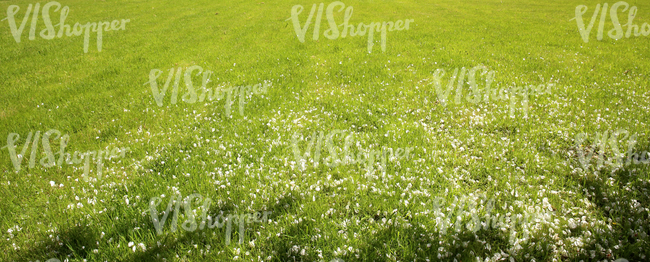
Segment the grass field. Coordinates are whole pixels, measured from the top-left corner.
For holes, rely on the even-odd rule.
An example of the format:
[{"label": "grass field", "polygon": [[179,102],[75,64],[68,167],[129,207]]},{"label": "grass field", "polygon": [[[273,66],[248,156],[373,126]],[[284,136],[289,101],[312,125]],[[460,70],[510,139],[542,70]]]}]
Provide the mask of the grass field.
[{"label": "grass field", "polygon": [[[15,40],[9,19],[0,22],[0,139],[8,138],[0,154],[0,261],[237,261],[595,261],[612,260],[646,261],[650,260],[650,167],[643,159],[624,161],[633,153],[650,152],[650,49],[648,36],[613,39],[607,35],[613,27],[608,6],[603,39],[598,41],[599,14],[587,42],[582,40],[575,17],[576,6],[587,5],[583,20],[587,27],[599,1],[467,0],[349,0],[342,3],[353,8],[350,25],[412,19],[408,29],[388,31],[383,52],[380,31],[374,34],[372,53],[368,53],[368,36],[326,38],[328,1],[324,3],[318,40],[312,40],[317,11],[301,43],[290,18],[295,4],[304,6],[298,22],[303,27],[313,5],[321,2],[260,0],[256,1],[115,1],[60,0],[69,10],[65,24],[125,20],[123,29],[103,32],[101,52],[97,46],[97,32],[91,32],[86,53],[83,34],[44,39],[40,30],[47,29],[40,14],[31,41],[32,19],[22,20],[31,1],[0,1],[1,19],[17,4],[16,28],[26,21],[19,43]],[[65,153],[120,149],[102,164],[74,162],[47,167],[48,156],[41,139],[24,147],[28,137],[42,137],[49,130],[59,131],[49,138],[52,153],[60,151],[62,135],[69,137]],[[480,89],[490,83],[504,97],[470,101],[471,71]],[[633,24],[650,23],[650,1],[627,1],[639,9]],[[204,77],[215,98],[193,101],[185,80],[191,80],[199,96]],[[542,95],[517,96],[512,87],[545,85]],[[221,225],[201,225],[205,215],[231,217]],[[158,71],[156,93],[168,86],[159,106],[150,80]],[[618,8],[620,24],[628,23],[628,12]],[[345,12],[333,9],[337,25],[343,22]],[[49,9],[53,25],[59,22],[60,11]],[[177,103],[171,103],[174,85],[178,87]],[[353,153],[355,161],[340,156]],[[452,83],[465,74],[462,84]]]}]

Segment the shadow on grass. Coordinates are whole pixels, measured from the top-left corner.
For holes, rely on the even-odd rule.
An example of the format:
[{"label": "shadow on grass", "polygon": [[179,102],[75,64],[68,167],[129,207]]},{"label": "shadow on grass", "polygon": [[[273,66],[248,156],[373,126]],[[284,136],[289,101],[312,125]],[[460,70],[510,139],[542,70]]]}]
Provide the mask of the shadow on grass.
[{"label": "shadow on grass", "polygon": [[[216,251],[223,250],[228,252],[228,248],[237,247],[241,245],[247,245],[247,243],[255,239],[254,230],[249,229],[268,224],[267,222],[259,223],[246,223],[244,233],[243,242],[239,243],[242,232],[239,231],[239,224],[235,222],[231,224],[231,228],[230,243],[227,242],[227,222],[220,226],[209,227],[210,220],[206,219],[203,229],[199,228],[203,221],[202,216],[198,216],[194,218],[197,225],[195,231],[190,232],[184,230],[181,226],[185,220],[179,217],[177,224],[177,233],[163,236],[160,240],[160,244],[156,244],[154,248],[149,248],[145,251],[136,253],[129,257],[126,261],[163,261],[163,257],[168,260],[174,260],[173,256],[183,253],[185,248],[192,245],[205,246],[210,245],[212,251]],[[282,213],[295,209],[295,200],[290,197],[283,197],[271,208],[272,213],[268,215],[267,219],[273,220]],[[212,205],[208,211],[212,218],[213,225],[216,225],[216,216],[222,213],[225,216],[236,213],[233,205],[221,206]],[[214,261],[215,253],[205,254],[200,255],[202,259]],[[142,230],[149,232],[156,232],[150,220],[147,227]],[[167,232],[171,231],[171,225],[167,222],[164,231]],[[266,210],[259,210],[260,214]],[[179,212],[183,213],[182,208]]]},{"label": "shadow on grass", "polygon": [[52,234],[53,239],[47,238],[40,241],[37,241],[27,249],[22,249],[16,253],[12,260],[19,261],[27,261],[46,260],[52,258],[57,258],[62,261],[68,257],[85,259],[93,249],[97,248],[96,240],[99,238],[90,227],[78,225],[74,225],[61,232]]},{"label": "shadow on grass", "polygon": [[[633,261],[643,261],[650,256],[650,250],[647,246],[650,229],[644,221],[650,220],[650,212],[646,211],[650,208],[650,185],[641,176],[649,173],[648,166],[632,166],[632,168],[621,169],[612,173],[606,172],[599,172],[600,179],[596,179],[594,175],[572,177],[580,183],[582,191],[595,206],[598,211],[602,216],[599,220],[604,221],[611,227],[611,231],[596,232],[593,237],[597,241],[587,244],[582,248],[589,250],[611,249],[612,254],[603,255],[597,251],[594,259],[588,254],[582,255],[575,259],[600,260],[618,258],[623,258]],[[611,176],[616,183],[611,185],[607,184]]]}]

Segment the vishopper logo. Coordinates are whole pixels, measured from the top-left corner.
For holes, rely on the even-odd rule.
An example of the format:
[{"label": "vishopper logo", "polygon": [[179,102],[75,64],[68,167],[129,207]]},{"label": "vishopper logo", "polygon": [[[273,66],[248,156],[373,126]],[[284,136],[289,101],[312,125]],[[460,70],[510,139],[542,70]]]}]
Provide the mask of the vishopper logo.
[{"label": "vishopper logo", "polygon": [[[608,36],[614,40],[618,40],[624,37],[629,38],[634,30],[634,36],[638,37],[642,35],[645,36],[650,36],[650,24],[644,23],[641,27],[633,23],[633,21],[637,13],[637,7],[635,6],[630,7],[628,3],[623,1],[619,1],[612,5],[609,13],[611,22],[614,28],[608,31]],[[604,3],[601,10],[601,5],[597,4],[590,21],[586,28],[584,23],[583,16],[587,11],[588,7],[584,5],[580,5],[575,8],[575,17],[570,20],[575,19],[577,24],[580,35],[585,43],[589,43],[589,36],[600,11],[600,19],[598,27],[597,40],[602,40],[608,11],[608,4]],[[622,26],[628,27],[625,32],[619,21],[618,11],[621,7],[623,12],[628,11],[627,19],[627,23]]]},{"label": "vishopper logo", "polygon": [[185,212],[185,220],[181,225],[182,229],[189,232],[193,232],[197,230],[204,230],[206,224],[209,229],[226,227],[225,237],[226,245],[230,245],[233,223],[238,223],[239,233],[239,244],[243,244],[244,240],[245,224],[269,222],[268,215],[271,214],[271,211],[258,212],[249,214],[229,214],[225,216],[221,213],[213,218],[211,215],[208,215],[208,211],[212,202],[211,198],[206,198],[203,202],[201,210],[201,220],[199,225],[194,215],[198,212],[190,207],[195,198],[199,204],[204,198],[199,194],[195,194],[188,195],[184,200],[180,194],[172,196],[166,208],[162,212],[162,218],[157,210],[157,206],[163,201],[160,197],[152,197],[150,203],[150,212],[154,226],[158,235],[163,234],[162,230],[169,215],[173,210],[173,215],[171,223],[171,231],[176,233],[181,204]]},{"label": "vishopper logo", "polygon": [[[395,151],[391,148],[383,148],[380,150],[368,150],[365,152],[361,150],[355,155],[352,149],[352,145],[355,145],[354,138],[355,133],[351,132],[344,139],[344,145],[342,149],[334,147],[335,141],[335,136],[340,135],[344,137],[346,131],[337,129],[330,132],[326,137],[322,131],[318,132],[314,131],[312,135],[306,139],[300,137],[302,135],[296,132],[292,137],[291,148],[297,163],[303,171],[307,169],[306,164],[310,156],[312,157],[313,167],[318,168],[321,157],[321,152],[324,145],[327,151],[330,155],[322,158],[325,165],[331,168],[335,168],[339,165],[348,165],[357,164],[364,165],[369,175],[374,171],[374,165],[375,161],[380,161],[382,169],[385,173],[387,159],[392,161],[403,158],[409,159],[414,147],[408,147],[405,149],[399,148]],[[299,144],[301,140],[308,140],[307,146],[302,154]],[[339,158],[339,152],[341,152],[341,158]],[[325,139],[323,146],[323,138]]]},{"label": "vishopper logo", "polygon": [[[437,197],[434,200],[432,212],[434,216],[438,229],[441,234],[446,234],[448,229],[456,232],[460,232],[465,229],[475,233],[480,230],[497,229],[506,232],[508,228],[510,234],[509,241],[512,245],[516,240],[517,230],[517,224],[523,229],[526,224],[529,229],[531,224],[538,220],[550,220],[554,215],[550,208],[552,207],[546,197],[542,201],[543,208],[531,208],[521,214],[512,214],[509,212],[506,214],[491,214],[496,207],[496,201],[494,197],[489,199],[484,206],[480,206],[478,202],[461,197],[461,199],[455,198],[453,202],[446,206],[445,199]],[[523,234],[523,239],[530,239],[529,230],[522,230]],[[480,194],[479,199],[487,199],[488,197]],[[577,225],[575,221],[569,222]],[[484,212],[483,216],[478,215]]]},{"label": "vishopper logo", "polygon": [[[60,167],[65,163],[69,165],[80,164],[84,161],[84,172],[83,177],[85,181],[89,181],[90,160],[92,155],[97,167],[97,178],[101,180],[103,168],[103,160],[109,160],[115,158],[124,158],[127,151],[130,151],[129,147],[121,148],[116,147],[111,150],[104,151],[100,150],[83,153],[76,151],[72,154],[64,152],[70,139],[68,134],[61,136],[61,132],[57,130],[51,129],[43,134],[41,140],[41,130],[34,133],[30,131],[27,136],[26,141],[18,155],[16,149],[18,147],[15,143],[19,141],[20,135],[16,133],[10,133],[7,138],[7,146],[3,147],[8,149],[10,157],[17,174],[21,169],[22,161],[25,157],[30,144],[32,145],[29,163],[29,169],[34,168],[39,154],[37,154],[40,140],[42,144],[45,156],[40,159],[40,163],[43,167],[48,168],[58,165]],[[55,139],[60,138],[59,151],[53,154],[50,142],[50,138],[54,135]],[[58,153],[58,159],[54,157]]]},{"label": "vishopper logo", "polygon": [[[171,104],[176,104],[178,100],[179,86],[182,75],[187,91],[180,99],[185,102],[190,104],[207,101],[220,100],[226,97],[225,105],[226,117],[231,115],[231,103],[236,100],[236,96],[239,96],[238,103],[240,116],[244,116],[244,111],[245,99],[252,94],[259,95],[267,93],[268,89],[272,84],[266,81],[254,85],[242,86],[238,86],[225,89],[218,87],[213,90],[212,88],[207,88],[207,84],[211,82],[210,78],[213,72],[209,70],[203,71],[202,67],[196,65],[188,67],[183,76],[183,68],[174,69],[174,68],[169,69],[169,73],[162,89],[159,89],[157,79],[162,75],[163,71],[159,69],[151,69],[149,76],[149,81],[145,84],[150,84],[154,100],[159,107],[162,107],[164,98],[173,78],[174,80],[170,100]],[[201,93],[198,94],[194,87],[192,75],[195,71],[197,76],[202,75],[202,84],[200,88]]]},{"label": "vishopper logo", "polygon": [[[623,128],[610,133],[608,129],[601,133],[594,134],[591,146],[586,145],[586,140],[590,136],[586,133],[580,133],[575,136],[575,146],[577,153],[578,159],[584,170],[588,170],[591,165],[591,162],[595,157],[597,164],[594,169],[599,170],[605,166],[610,166],[614,168],[620,168],[634,164],[646,164],[650,163],[650,154],[646,151],[639,153],[634,151],[637,143],[637,134],[632,134]],[[626,158],[626,151],[621,151],[618,145],[619,140],[627,140],[627,147],[622,150],[628,149]],[[606,150],[609,144],[611,152]],[[598,150],[598,154],[593,154]]]},{"label": "vishopper logo", "polygon": [[[67,37],[74,36],[79,36],[84,32],[84,53],[88,52],[90,35],[90,31],[97,33],[97,48],[100,53],[102,50],[103,32],[125,30],[126,28],[126,23],[130,22],[130,19],[115,20],[111,22],[106,21],[102,22],[89,22],[85,24],[76,23],[73,27],[64,23],[69,13],[69,7],[65,5],[62,9],[60,3],[53,1],[44,5],[42,10],[40,10],[40,3],[36,3],[35,5],[29,4],[21,23],[18,27],[15,20],[15,16],[21,8],[17,5],[12,5],[7,8],[7,17],[9,24],[12,35],[17,43],[21,42],[22,33],[33,9],[33,13],[29,35],[29,40],[35,40],[36,28],[38,23],[39,11],[41,11],[43,21],[45,28],[40,32],[40,36],[44,39],[51,40],[56,37],[61,38],[65,30]],[[50,16],[50,11],[54,6],[54,12],[60,11],[59,24],[53,25]],[[59,26],[58,34],[53,26]]]},{"label": "vishopper logo", "polygon": [[[521,104],[526,117],[528,114],[528,108],[529,96],[545,94],[549,94],[553,84],[532,85],[508,88],[497,89],[492,87],[494,80],[495,72],[482,65],[478,65],[468,70],[464,67],[460,69],[456,68],[450,76],[447,84],[447,88],[443,90],[443,79],[448,71],[441,69],[437,69],[433,74],[433,83],[438,99],[443,105],[447,103],[451,91],[456,87],[454,100],[455,104],[460,104],[464,93],[463,89],[469,85],[467,96],[464,98],[469,102],[474,104],[478,103],[482,100],[486,102],[492,100],[496,101],[500,100],[504,101],[509,100],[509,116],[513,118],[518,97],[522,98]],[[485,84],[481,86],[481,77],[484,77]]]},{"label": "vishopper logo", "polygon": [[[326,15],[329,27],[324,33],[325,37],[331,40],[339,39],[339,37],[344,38],[349,35],[350,37],[368,35],[367,49],[370,54],[374,45],[374,32],[381,33],[381,48],[384,53],[386,51],[387,31],[396,31],[409,30],[411,24],[415,19],[410,19],[385,22],[372,22],[368,25],[361,23],[356,27],[349,21],[353,13],[353,6],[346,7],[344,3],[337,1],[329,4],[326,10]],[[300,25],[299,16],[305,8],[301,5],[296,5],[292,7],[291,16],[288,20],[292,20],[295,32],[300,42],[304,43],[306,34],[312,21],[317,5],[313,4],[309,15],[303,26]],[[318,12],[316,16],[312,40],[317,41],[319,38],[324,5],[322,2],[318,7]],[[334,12],[338,8],[337,12],[341,12],[345,9],[345,14],[343,23],[337,25],[335,21]]]}]

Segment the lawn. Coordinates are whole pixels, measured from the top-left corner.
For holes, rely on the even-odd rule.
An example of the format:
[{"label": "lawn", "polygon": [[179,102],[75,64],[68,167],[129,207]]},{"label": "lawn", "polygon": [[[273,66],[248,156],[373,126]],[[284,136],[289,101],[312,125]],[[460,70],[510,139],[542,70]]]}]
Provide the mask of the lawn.
[{"label": "lawn", "polygon": [[[606,2],[565,0],[534,1],[530,0],[355,0],[333,2],[279,1],[191,1],[63,0],[56,3],[16,0],[0,2],[0,35],[0,139],[0,261],[558,261],[646,261],[650,259],[650,63],[649,34],[650,1],[609,2],[604,12],[594,13]],[[628,13],[637,9],[633,22],[640,30],[627,36]],[[69,29],[59,31],[62,12]],[[617,30],[612,14],[617,14],[622,30]],[[46,5],[53,28],[44,20]]]}]

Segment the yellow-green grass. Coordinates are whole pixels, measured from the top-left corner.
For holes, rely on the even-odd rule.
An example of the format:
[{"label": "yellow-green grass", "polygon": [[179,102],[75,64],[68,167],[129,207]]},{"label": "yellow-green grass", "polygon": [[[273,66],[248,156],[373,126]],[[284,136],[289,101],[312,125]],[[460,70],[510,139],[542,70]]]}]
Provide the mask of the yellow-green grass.
[{"label": "yellow-green grass", "polygon": [[[648,165],[635,165],[621,169],[581,170],[573,137],[582,132],[590,134],[587,147],[594,141],[595,133],[623,129],[639,135],[635,151],[650,151],[648,37],[596,40],[598,21],[587,44],[582,41],[574,17],[575,6],[587,4],[587,24],[598,1],[343,1],[354,8],[353,24],[414,19],[409,30],[388,32],[386,52],[381,52],[377,35],[372,54],[367,52],[367,37],[311,40],[313,23],[303,43],[299,42],[290,19],[292,5],[302,4],[301,25],[315,2],[295,1],[72,1],[60,2],[71,9],[66,24],[131,19],[124,31],[104,32],[102,52],[98,52],[92,35],[88,54],[83,52],[83,36],[28,40],[30,19],[19,44],[12,38],[7,20],[0,22],[0,139],[12,133],[20,133],[19,151],[28,133],[55,129],[70,136],[67,152],[129,146],[133,150],[125,158],[105,162],[104,179],[85,183],[80,166],[28,168],[24,158],[22,171],[16,173],[6,148],[0,152],[0,251],[0,261],[44,261],[51,258],[73,261],[252,261],[329,261],[337,257],[347,261],[419,261],[495,259],[502,252],[518,261],[588,261],[618,258],[639,261],[650,258],[648,246],[649,222]],[[354,131],[360,148],[415,147],[415,157],[389,162],[386,172],[367,173],[360,164],[299,169],[290,146],[292,134],[336,130]],[[176,191],[184,197],[194,193],[214,199],[209,214],[272,211],[269,224],[250,224],[246,230],[246,244],[225,243],[225,228],[173,232],[166,223],[163,235],[157,235],[149,211],[150,198],[163,196],[159,212]],[[164,70],[157,84],[162,85],[169,69],[197,65],[214,72],[211,85],[240,86],[272,81],[268,94],[250,96],[243,117],[236,111],[228,118],[222,101],[169,104],[169,90],[163,107],[157,106],[148,83],[151,69]],[[531,98],[527,119],[519,108],[511,119],[508,101],[470,102],[439,104],[431,76],[436,69],[470,68],[481,64],[496,72],[495,87],[555,83],[552,93]],[[494,196],[497,207],[490,215],[513,216],[534,210],[550,215],[548,221],[531,222],[529,238],[519,244],[508,241],[513,229],[492,228],[473,232],[465,228],[440,233],[433,202],[436,197],[445,198],[443,216],[456,215],[452,202],[474,204],[473,212],[466,205],[460,215],[465,225],[474,214],[486,215],[485,203]],[[639,9],[635,24],[650,23],[650,2],[628,1]],[[10,5],[19,5],[18,23],[30,1],[0,2],[3,15]],[[522,225],[515,226],[516,240],[524,237]],[[329,27],[324,14],[321,33]],[[612,27],[608,17],[605,36]],[[619,12],[623,24],[628,17]],[[40,20],[36,34],[44,28]],[[623,139],[618,147],[627,148]]]}]

